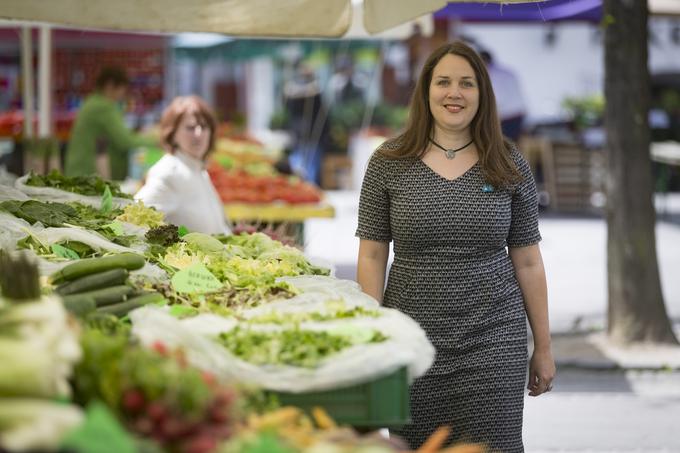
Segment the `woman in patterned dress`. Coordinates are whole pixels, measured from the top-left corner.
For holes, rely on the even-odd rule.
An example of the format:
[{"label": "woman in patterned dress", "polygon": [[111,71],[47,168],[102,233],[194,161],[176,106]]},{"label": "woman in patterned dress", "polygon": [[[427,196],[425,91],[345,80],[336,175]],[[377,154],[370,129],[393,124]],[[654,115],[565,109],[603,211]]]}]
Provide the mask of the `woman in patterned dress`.
[{"label": "woman in patterned dress", "polygon": [[[545,273],[539,247],[538,208],[535,183],[528,165],[512,143],[503,139],[489,76],[480,57],[467,45],[457,41],[434,50],[424,65],[411,100],[409,120],[404,133],[382,145],[370,159],[362,186],[357,234],[360,239],[357,279],[364,291],[389,307],[398,309],[419,322],[438,352],[432,368],[410,386],[411,423],[396,431],[415,449],[439,426],[448,425],[452,428],[448,443],[461,441],[482,442],[498,452],[523,452],[522,419],[527,363],[527,317],[533,334],[534,349],[529,365],[529,395],[534,396],[550,391],[555,370],[550,341]],[[383,292],[390,241],[394,241],[394,260]]]}]

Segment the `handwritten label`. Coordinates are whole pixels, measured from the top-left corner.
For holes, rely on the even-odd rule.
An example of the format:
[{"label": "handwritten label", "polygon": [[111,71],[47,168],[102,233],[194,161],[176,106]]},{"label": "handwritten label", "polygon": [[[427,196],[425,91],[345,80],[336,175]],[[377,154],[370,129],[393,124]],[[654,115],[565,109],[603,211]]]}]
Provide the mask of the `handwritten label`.
[{"label": "handwritten label", "polygon": [[112,194],[108,185],[106,185],[101,201],[101,211],[105,213],[111,212],[112,208],[113,208],[112,201]]},{"label": "handwritten label", "polygon": [[171,284],[176,291],[182,293],[204,293],[219,290],[223,285],[202,263],[198,263],[179,271],[171,278]]},{"label": "handwritten label", "polygon": [[58,244],[52,244],[51,247],[52,252],[56,255],[63,258],[71,260],[77,260],[81,258],[76,252],[69,248],[62,246]]}]

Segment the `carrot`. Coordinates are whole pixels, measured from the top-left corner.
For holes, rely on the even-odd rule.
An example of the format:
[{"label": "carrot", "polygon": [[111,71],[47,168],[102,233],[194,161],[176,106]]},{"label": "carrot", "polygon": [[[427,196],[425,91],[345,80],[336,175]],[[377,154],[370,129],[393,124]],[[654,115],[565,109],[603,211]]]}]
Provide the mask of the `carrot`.
[{"label": "carrot", "polygon": [[450,426],[441,426],[425,441],[417,451],[419,453],[436,453],[441,447],[446,440],[450,432]]}]

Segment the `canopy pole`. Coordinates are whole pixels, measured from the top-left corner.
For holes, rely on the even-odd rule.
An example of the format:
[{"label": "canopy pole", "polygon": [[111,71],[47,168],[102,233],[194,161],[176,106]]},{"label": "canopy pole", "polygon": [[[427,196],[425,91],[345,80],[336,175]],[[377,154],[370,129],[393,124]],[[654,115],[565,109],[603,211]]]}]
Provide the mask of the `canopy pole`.
[{"label": "canopy pole", "polygon": [[39,31],[39,59],[38,82],[38,105],[39,109],[38,114],[39,119],[38,126],[38,136],[42,138],[50,137],[52,130],[51,112],[52,84],[52,73],[51,69],[52,65],[52,31],[50,25],[41,25]]},{"label": "canopy pole", "polygon": [[22,103],[24,120],[23,123],[23,135],[25,139],[30,139],[34,137],[34,105],[35,101],[33,65],[32,30],[30,26],[22,26],[21,31],[21,62],[22,84],[22,93],[23,99]]}]

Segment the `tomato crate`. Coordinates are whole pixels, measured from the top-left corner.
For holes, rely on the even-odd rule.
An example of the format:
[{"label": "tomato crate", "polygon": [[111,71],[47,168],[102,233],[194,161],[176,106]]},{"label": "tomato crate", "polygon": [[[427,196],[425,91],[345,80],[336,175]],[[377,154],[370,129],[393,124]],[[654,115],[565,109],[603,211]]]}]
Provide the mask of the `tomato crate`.
[{"label": "tomato crate", "polygon": [[316,392],[298,393],[270,392],[276,396],[282,405],[290,405],[298,407],[309,413],[313,407],[317,406],[321,407],[336,421],[340,424],[370,428],[397,427],[409,422],[409,389],[407,368],[403,367],[388,375],[365,383],[342,388]]}]

